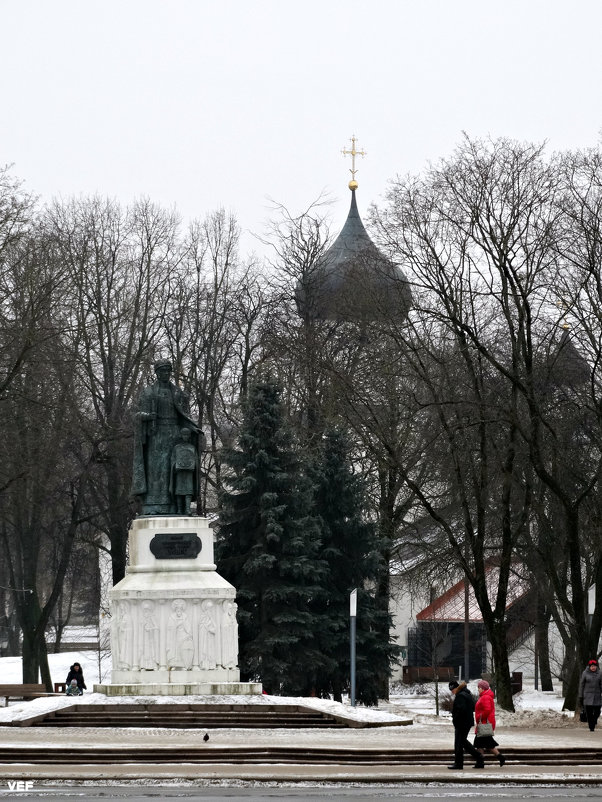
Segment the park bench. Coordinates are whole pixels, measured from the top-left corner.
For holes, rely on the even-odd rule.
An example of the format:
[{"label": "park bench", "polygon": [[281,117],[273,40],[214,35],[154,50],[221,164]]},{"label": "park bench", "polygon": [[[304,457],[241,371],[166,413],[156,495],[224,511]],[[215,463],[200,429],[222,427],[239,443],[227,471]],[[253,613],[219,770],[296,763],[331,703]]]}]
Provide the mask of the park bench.
[{"label": "park bench", "polygon": [[6,684],[0,685],[0,698],[5,697],[5,707],[8,706],[9,699],[23,699],[27,700],[41,697],[52,696],[55,695],[46,691],[45,684]]}]

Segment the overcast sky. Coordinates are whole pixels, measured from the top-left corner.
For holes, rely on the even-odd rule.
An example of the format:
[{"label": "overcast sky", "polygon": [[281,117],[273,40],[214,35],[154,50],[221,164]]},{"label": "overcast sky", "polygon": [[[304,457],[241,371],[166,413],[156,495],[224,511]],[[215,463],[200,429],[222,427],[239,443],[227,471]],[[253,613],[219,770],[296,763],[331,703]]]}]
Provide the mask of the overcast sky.
[{"label": "overcast sky", "polygon": [[[220,206],[235,212],[243,229],[262,233],[272,197],[297,214],[324,190],[333,196],[334,229],[343,224],[349,201],[349,165],[340,153],[353,133],[368,156],[358,160],[358,203],[364,216],[370,202],[380,202],[390,180],[397,174],[417,171],[451,152],[465,131],[471,136],[499,136],[548,143],[551,150],[597,145],[602,127],[602,4],[601,0],[256,0],[0,0],[0,164],[14,163],[14,173],[43,198],[98,193],[128,202],[143,194],[166,206],[176,205],[184,218],[199,217]],[[246,249],[257,247],[249,235],[242,241]]]}]

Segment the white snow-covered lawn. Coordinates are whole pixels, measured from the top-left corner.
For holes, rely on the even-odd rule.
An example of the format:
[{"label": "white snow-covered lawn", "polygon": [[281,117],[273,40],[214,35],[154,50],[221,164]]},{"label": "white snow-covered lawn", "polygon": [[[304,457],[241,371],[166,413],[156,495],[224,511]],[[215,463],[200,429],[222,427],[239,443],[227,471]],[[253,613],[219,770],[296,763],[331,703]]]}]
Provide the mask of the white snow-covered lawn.
[{"label": "white snow-covered lawn", "polygon": [[[0,708],[0,722],[15,721],[77,703],[94,704],[115,704],[140,703],[147,704],[172,702],[177,703],[208,703],[247,704],[251,701],[255,704],[299,704],[330,713],[351,717],[356,721],[387,722],[399,720],[400,716],[396,713],[383,711],[376,708],[366,708],[359,706],[355,708],[329,700],[306,697],[285,697],[264,695],[254,696],[238,696],[128,697],[109,697],[92,692],[94,684],[99,683],[99,669],[98,652],[81,652],[49,654],[48,658],[53,682],[64,682],[70,667],[75,661],[80,663],[88,690],[82,697],[54,697],[37,699],[27,702],[11,701],[8,708]],[[0,658],[0,675],[2,683],[22,683],[22,665],[20,657]],[[103,681],[107,681],[111,668],[103,661],[100,667]]]},{"label": "white snow-covered lawn", "polygon": [[[252,700],[256,704],[300,704],[335,714],[351,717],[357,721],[384,722],[411,718],[416,726],[431,726],[438,722],[445,728],[451,725],[450,714],[442,709],[439,716],[435,716],[435,689],[433,684],[396,687],[388,703],[381,703],[378,708],[352,707],[328,700],[306,697],[252,696],[203,696],[169,697],[170,701],[183,703],[202,702],[245,704]],[[82,698],[54,697],[25,702],[11,701],[7,709],[0,707],[0,722],[17,720],[79,702],[88,704],[125,703],[139,702],[149,704],[168,701],[166,697],[107,697],[92,692],[94,684],[110,678],[110,656],[99,661],[98,651],[82,651],[48,655],[53,682],[64,682],[70,666],[76,661],[81,664],[88,690]],[[573,727],[576,723],[572,711],[562,712],[563,699],[559,692],[543,692],[532,690],[525,690],[514,696],[515,713],[498,710],[496,715],[498,727],[556,728]],[[0,658],[0,683],[22,683],[22,666],[20,657]],[[443,683],[439,687],[440,701],[450,695]],[[477,696],[476,681],[469,683],[470,690]]]},{"label": "white snow-covered lawn", "polygon": [[[49,666],[53,682],[65,682],[70,666],[75,662],[80,662],[87,687],[91,690],[94,683],[99,683],[99,653],[94,651],[85,651],[79,652],[52,653],[48,655]],[[5,657],[0,659],[0,682],[4,684],[17,683],[22,683],[22,657]],[[102,653],[100,671],[103,676],[103,680],[107,680],[110,674],[111,665],[109,656]]]},{"label": "white snow-covered lawn", "polygon": [[[562,711],[563,697],[559,691],[543,692],[532,689],[526,689],[513,696],[515,713],[496,708],[496,726],[535,728],[542,725],[547,728],[572,727],[576,723],[573,711]],[[412,716],[416,725],[431,723],[435,720],[450,721],[452,715],[441,707],[439,717],[435,717],[435,688],[433,683],[420,685],[395,687],[395,693],[391,694],[389,702],[384,705],[385,709],[400,715],[404,714]],[[439,689],[440,707],[450,696],[445,684],[440,684]],[[477,697],[477,680],[469,682],[469,690]]]}]

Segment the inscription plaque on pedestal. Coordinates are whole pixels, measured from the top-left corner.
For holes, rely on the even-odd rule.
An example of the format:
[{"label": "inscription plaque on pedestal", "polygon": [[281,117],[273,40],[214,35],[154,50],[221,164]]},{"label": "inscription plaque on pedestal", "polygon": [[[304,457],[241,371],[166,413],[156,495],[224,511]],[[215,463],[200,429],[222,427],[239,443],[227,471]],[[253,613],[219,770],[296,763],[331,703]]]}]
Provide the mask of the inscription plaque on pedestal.
[{"label": "inscription plaque on pedestal", "polygon": [[197,534],[193,532],[188,533],[172,532],[167,533],[159,533],[155,534],[150,543],[149,548],[153,555],[158,559],[196,559],[202,548],[202,544],[200,539]]}]

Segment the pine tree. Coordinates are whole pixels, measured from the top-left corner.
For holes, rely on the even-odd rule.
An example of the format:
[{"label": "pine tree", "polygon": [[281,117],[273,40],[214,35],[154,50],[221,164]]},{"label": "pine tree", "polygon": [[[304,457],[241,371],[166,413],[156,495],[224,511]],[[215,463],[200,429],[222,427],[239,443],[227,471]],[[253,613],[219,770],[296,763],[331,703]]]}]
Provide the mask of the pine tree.
[{"label": "pine tree", "polygon": [[322,583],[326,570],[325,562],[319,557],[320,533],[318,522],[313,515],[311,488],[294,451],[290,433],[285,423],[278,385],[268,379],[250,387],[237,447],[224,453],[224,464],[233,471],[222,497],[222,510],[216,547],[218,571],[237,588],[239,632],[239,661],[242,677],[260,679],[269,693],[308,694],[315,683],[315,678],[326,662],[319,646],[323,639],[320,635],[321,617],[311,609],[324,594]]},{"label": "pine tree", "polygon": [[320,695],[333,693],[335,699],[340,701],[343,689],[348,687],[350,673],[349,594],[354,588],[358,588],[356,656],[357,699],[367,704],[377,704],[378,676],[389,676],[392,664],[400,649],[391,642],[383,641],[381,632],[390,630],[390,616],[381,612],[371,592],[382,565],[376,525],[366,520],[366,492],[362,480],[351,469],[345,435],[337,429],[325,432],[321,449],[311,472],[314,488],[316,509],[321,519],[322,539],[322,555],[328,563],[327,600],[317,602],[315,606],[317,614],[324,619],[321,629],[326,639],[321,645],[324,652],[331,657],[330,668],[320,675],[317,686]]}]

